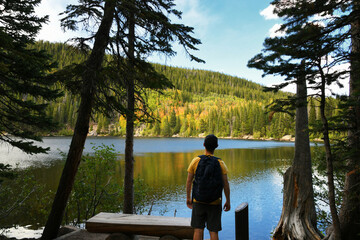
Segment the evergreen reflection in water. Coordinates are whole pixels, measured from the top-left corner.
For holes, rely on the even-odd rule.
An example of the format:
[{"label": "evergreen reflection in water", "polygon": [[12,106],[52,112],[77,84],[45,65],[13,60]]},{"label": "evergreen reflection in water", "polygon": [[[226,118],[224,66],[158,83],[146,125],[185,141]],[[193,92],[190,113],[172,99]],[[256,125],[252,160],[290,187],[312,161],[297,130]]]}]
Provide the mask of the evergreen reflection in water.
[{"label": "evergreen reflection in water", "polygon": [[[248,202],[250,210],[250,239],[268,239],[280,216],[282,204],[282,177],[277,171],[284,171],[290,164],[294,151],[293,147],[276,147],[272,148],[240,149],[219,149],[214,154],[223,159],[228,167],[231,190],[232,211],[223,214],[223,230],[220,234],[221,239],[234,239],[235,235],[234,224],[234,213],[235,207],[243,202]],[[186,152],[147,152],[135,155],[135,169],[134,176],[143,179],[146,184],[150,186],[154,202],[152,215],[162,215],[173,216],[176,210],[176,216],[183,217],[191,217],[191,212],[185,205],[185,185],[187,174],[187,168],[190,162],[195,156],[203,154],[203,150],[194,150]],[[32,206],[23,206],[23,209],[27,209],[27,214],[20,213],[10,216],[1,222],[2,226],[18,225],[22,226],[31,225],[37,228],[43,225],[47,216],[44,207],[36,202],[36,196],[30,201]],[[57,185],[61,174],[64,161],[60,160],[53,160],[50,164],[29,169],[34,174],[37,181],[45,185],[46,190],[56,191]],[[124,167],[123,155],[120,155],[117,165],[117,180],[119,187],[123,185]]]}]

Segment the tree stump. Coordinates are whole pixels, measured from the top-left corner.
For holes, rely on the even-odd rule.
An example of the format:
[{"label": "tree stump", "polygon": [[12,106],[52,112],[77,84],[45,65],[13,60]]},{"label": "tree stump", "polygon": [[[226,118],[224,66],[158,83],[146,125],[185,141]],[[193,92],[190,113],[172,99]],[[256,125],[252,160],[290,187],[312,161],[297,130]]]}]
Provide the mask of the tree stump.
[{"label": "tree stump", "polygon": [[295,149],[295,153],[292,165],[285,173],[284,178],[283,208],[280,220],[274,232],[273,240],[294,239],[320,240],[322,236],[317,227],[312,180],[312,173],[310,147],[308,123],[307,102],[307,92],[305,76],[299,76],[297,83],[296,117]]}]

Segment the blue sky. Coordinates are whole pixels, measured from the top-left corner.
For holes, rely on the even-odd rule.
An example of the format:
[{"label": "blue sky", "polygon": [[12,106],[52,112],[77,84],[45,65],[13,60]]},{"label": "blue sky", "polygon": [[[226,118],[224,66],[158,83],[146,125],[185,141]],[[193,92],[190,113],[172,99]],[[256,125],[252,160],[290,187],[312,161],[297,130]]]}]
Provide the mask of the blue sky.
[{"label": "blue sky", "polygon": [[267,20],[259,13],[270,5],[270,1],[262,0],[221,0],[178,0],[178,7],[184,12],[182,21],[186,24],[195,28],[195,36],[203,42],[195,54],[207,62],[204,64],[198,64],[190,61],[185,56],[184,52],[180,49],[177,56],[170,60],[166,59],[167,64],[189,68],[206,69],[224,73],[231,75],[241,77],[265,85],[269,84],[275,80],[264,79],[261,77],[262,71],[247,68],[247,61],[261,51],[264,39],[269,35],[269,31],[278,20]]},{"label": "blue sky", "polygon": [[[204,64],[199,64],[189,60],[184,51],[178,46],[173,46],[178,54],[174,57],[170,58],[157,55],[150,57],[149,61],[175,66],[189,68],[210,70],[244,78],[265,85],[270,85],[275,82],[280,82],[282,79],[271,77],[261,78],[262,71],[247,68],[247,61],[256,54],[261,51],[264,39],[269,36],[269,31],[279,20],[267,20],[259,13],[269,6],[270,1],[262,0],[175,0],[176,8],[184,13],[182,19],[177,21],[186,25],[194,27],[194,36],[201,40],[202,44],[198,46],[199,50],[193,53],[207,62]],[[79,33],[68,32],[64,33],[60,28],[59,13],[65,10],[66,5],[70,3],[76,3],[76,0],[42,0],[41,5],[37,9],[38,15],[50,15],[50,20],[49,24],[44,26],[37,38],[54,42],[63,42],[72,36],[76,36]]]},{"label": "blue sky", "polygon": [[[193,69],[205,69],[243,78],[267,86],[282,82],[282,78],[278,76],[270,76],[262,77],[262,71],[248,68],[247,63],[252,57],[261,52],[265,38],[273,35],[277,25],[282,21],[274,16],[270,7],[270,0],[175,0],[176,8],[184,13],[181,20],[176,20],[177,22],[194,27],[194,36],[202,41],[202,44],[198,46],[199,51],[193,52],[196,56],[206,61],[206,64],[200,64],[190,60],[186,55],[183,49],[178,46],[173,46],[177,53],[177,55],[171,58],[157,55],[149,57],[149,61],[168,65]],[[37,39],[47,40],[53,42],[64,42],[72,36],[78,36],[79,33],[68,32],[64,33],[60,28],[59,13],[65,10],[66,5],[70,3],[77,3],[77,0],[42,0],[41,5],[37,9],[38,15],[50,15],[50,20],[49,24],[44,26]],[[295,92],[295,86],[291,86],[285,90]]]}]

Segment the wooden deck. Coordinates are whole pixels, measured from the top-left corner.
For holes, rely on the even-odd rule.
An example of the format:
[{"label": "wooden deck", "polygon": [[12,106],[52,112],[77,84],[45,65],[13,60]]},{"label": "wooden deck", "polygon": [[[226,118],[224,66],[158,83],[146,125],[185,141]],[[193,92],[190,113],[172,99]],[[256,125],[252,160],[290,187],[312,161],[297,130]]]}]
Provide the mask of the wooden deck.
[{"label": "wooden deck", "polygon": [[186,239],[191,239],[193,236],[193,229],[190,225],[190,218],[172,217],[157,216],[139,215],[127,214],[105,213],[100,213],[90,219],[86,223],[86,227],[87,231],[91,232],[102,233],[120,233],[141,235],[156,236],[160,236],[171,235],[179,238]]}]

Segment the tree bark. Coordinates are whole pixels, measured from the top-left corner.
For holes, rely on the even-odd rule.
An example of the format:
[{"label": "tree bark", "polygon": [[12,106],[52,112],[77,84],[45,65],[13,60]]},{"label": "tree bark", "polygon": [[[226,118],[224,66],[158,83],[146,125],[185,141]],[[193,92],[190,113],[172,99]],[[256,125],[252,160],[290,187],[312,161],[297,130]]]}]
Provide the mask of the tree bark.
[{"label": "tree bark", "polygon": [[330,207],[330,211],[333,223],[334,234],[333,239],[337,240],[341,240],[341,235],[340,224],[337,210],[336,206],[335,195],[334,174],[333,163],[333,156],[331,150],[330,140],[329,135],[329,129],[327,117],[325,115],[326,100],[325,91],[326,80],[321,66],[319,63],[319,69],[321,77],[321,92],[320,109],[320,113],[323,126],[323,134],[324,144],[326,156],[327,171],[328,187],[328,198]]},{"label": "tree bark", "polygon": [[291,167],[287,169],[284,178],[283,208],[280,220],[274,232],[273,239],[321,239],[321,235],[317,229],[316,224],[316,216],[313,193],[310,145],[308,128],[307,95],[306,82],[305,77],[299,77],[297,84],[297,95],[296,122],[295,145],[295,153],[293,162]]},{"label": "tree bark", "polygon": [[360,10],[360,0],[355,0],[353,1],[356,18],[351,24],[352,44],[352,48],[350,60],[351,69],[350,76],[350,84],[349,97],[353,105],[350,110],[351,114],[351,118],[350,129],[348,133],[348,140],[350,148],[350,152],[351,156],[347,160],[347,173],[345,179],[344,194],[342,204],[339,215],[341,225],[342,239],[348,240],[352,239],[360,239],[360,158],[360,81],[360,18],[358,13]]},{"label": "tree bark", "polygon": [[61,224],[66,206],[70,195],[81,158],[85,142],[89,129],[89,125],[96,89],[96,84],[98,80],[98,75],[102,65],[106,47],[107,47],[109,39],[109,34],[113,19],[115,7],[115,2],[111,0],[105,2],[104,15],[95,38],[94,46],[90,56],[86,63],[86,69],[82,75],[83,85],[81,92],[81,102],[78,111],[78,115],[70,147],[54,201],[52,207],[51,211],[44,229],[42,237],[43,240],[52,239],[56,238],[59,228]]},{"label": "tree bark", "polygon": [[134,160],[133,156],[134,134],[134,111],[135,107],[134,86],[135,79],[134,72],[134,54],[135,32],[135,22],[134,13],[130,12],[129,16],[128,51],[128,64],[127,89],[127,102],[126,125],[125,155],[125,167],[124,190],[124,205],[123,212],[127,214],[132,214],[134,209],[134,181],[133,177],[134,173]]}]

